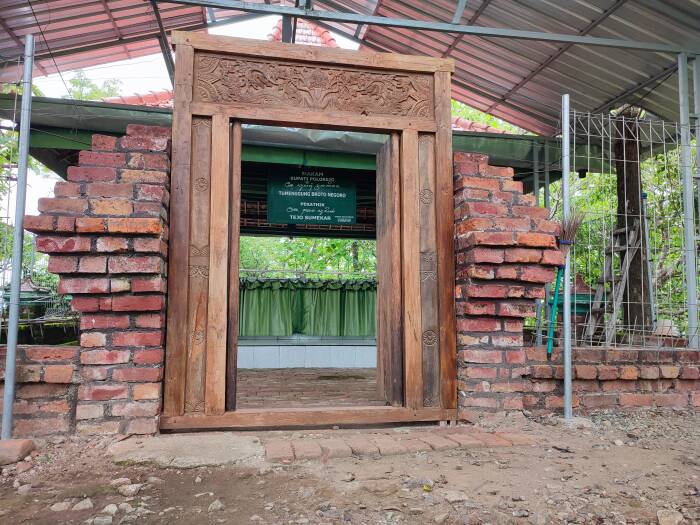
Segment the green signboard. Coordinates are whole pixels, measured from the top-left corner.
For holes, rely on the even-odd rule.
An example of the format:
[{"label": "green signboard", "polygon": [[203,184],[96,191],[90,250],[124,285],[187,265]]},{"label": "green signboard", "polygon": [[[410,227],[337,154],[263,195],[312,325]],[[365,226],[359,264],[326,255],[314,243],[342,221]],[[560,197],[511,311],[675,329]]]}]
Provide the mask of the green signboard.
[{"label": "green signboard", "polygon": [[356,223],[356,184],[346,176],[330,173],[318,168],[301,167],[283,174],[273,174],[268,178],[267,193],[267,219],[270,224],[322,224],[347,225]]}]

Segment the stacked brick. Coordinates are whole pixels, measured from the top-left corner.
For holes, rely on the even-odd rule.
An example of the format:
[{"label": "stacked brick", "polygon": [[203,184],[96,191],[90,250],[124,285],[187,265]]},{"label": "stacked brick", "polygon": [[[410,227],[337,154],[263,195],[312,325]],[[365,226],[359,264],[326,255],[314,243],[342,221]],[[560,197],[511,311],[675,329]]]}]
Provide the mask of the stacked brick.
[{"label": "stacked brick", "polygon": [[[592,348],[574,348],[573,353],[573,405],[584,413],[599,409],[628,408],[681,408],[700,407],[700,351]],[[563,369],[560,351],[555,353],[551,361],[547,361],[545,349],[528,348],[527,352],[532,390],[522,398],[525,408],[533,410],[549,410],[562,407],[562,390]]]},{"label": "stacked brick", "polygon": [[91,151],[80,151],[78,166],[68,168],[68,181],[56,183],[53,198],[39,199],[40,215],[25,217],[25,228],[38,234],[36,245],[38,250],[50,254],[49,270],[60,275],[59,292],[73,295],[72,308],[80,314],[80,347],[76,411],[76,430],[81,433],[151,433],[157,431],[157,417],[160,412],[161,385],[164,350],[166,271],[168,227],[170,128],[129,125],[126,137],[93,135]]},{"label": "stacked brick", "polygon": [[535,299],[544,299],[544,284],[552,280],[557,266],[563,264],[563,257],[557,246],[558,223],[548,220],[548,211],[535,205],[533,195],[523,195],[523,183],[513,180],[513,169],[489,166],[487,155],[456,153],[454,159],[454,190],[456,245],[456,303],[458,359],[458,382],[460,417],[467,418],[472,409],[523,409],[523,396],[532,389],[523,341],[523,319],[534,315]]},{"label": "stacked brick", "polygon": [[[18,346],[16,364],[16,381],[15,400],[13,410],[14,434],[18,436],[45,435],[71,432],[74,426],[74,408],[77,395],[79,348],[74,346],[58,346],[54,347],[34,346]],[[6,354],[6,349],[3,345],[0,349],[0,381],[4,382],[4,370]]]}]

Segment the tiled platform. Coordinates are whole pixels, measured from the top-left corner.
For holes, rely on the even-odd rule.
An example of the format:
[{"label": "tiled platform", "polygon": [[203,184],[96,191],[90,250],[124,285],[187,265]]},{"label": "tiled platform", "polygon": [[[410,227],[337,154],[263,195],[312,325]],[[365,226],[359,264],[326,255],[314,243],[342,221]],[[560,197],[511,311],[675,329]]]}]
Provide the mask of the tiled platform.
[{"label": "tiled platform", "polygon": [[304,438],[294,439],[275,438],[264,440],[265,454],[268,462],[288,464],[298,460],[309,460],[356,456],[384,456],[464,448],[480,448],[503,447],[532,445],[535,441],[521,434],[509,433],[489,433],[476,430],[471,427],[458,427],[454,428],[427,430],[414,432],[385,434],[364,432],[346,435],[337,438],[311,439]]},{"label": "tiled platform", "polygon": [[376,384],[376,369],[362,368],[343,369],[339,368],[286,368],[282,369],[239,369],[237,375],[237,408],[293,408],[315,406],[385,406],[384,400],[377,395]]}]

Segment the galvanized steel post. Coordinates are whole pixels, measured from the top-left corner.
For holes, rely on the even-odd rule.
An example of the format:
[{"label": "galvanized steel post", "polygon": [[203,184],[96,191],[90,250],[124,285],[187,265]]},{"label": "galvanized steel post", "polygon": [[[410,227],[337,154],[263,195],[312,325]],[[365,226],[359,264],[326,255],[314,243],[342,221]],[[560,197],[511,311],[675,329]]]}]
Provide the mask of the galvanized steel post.
[{"label": "galvanized steel post", "polygon": [[688,327],[688,348],[699,349],[698,323],[697,284],[696,248],[696,232],[694,212],[695,202],[691,164],[690,124],[687,61],[687,54],[681,53],[678,58],[679,103],[680,113],[680,163],[683,188],[685,268],[687,293]]},{"label": "galvanized steel post", "polygon": [[[565,420],[570,421],[573,415],[572,396],[572,359],[571,336],[571,273],[570,269],[571,257],[569,249],[566,256],[563,287],[563,343],[564,365],[564,414]],[[570,159],[570,104],[569,95],[565,93],[562,97],[562,205],[563,220],[568,220],[570,213],[570,194],[569,181]]]},{"label": "galvanized steel post", "polygon": [[1,438],[4,440],[12,438],[13,405],[15,389],[16,355],[18,332],[20,291],[22,272],[23,239],[24,237],[23,222],[25,207],[30,130],[32,91],[32,79],[34,44],[33,35],[27,34],[25,40],[24,67],[22,83],[21,115],[19,137],[19,152],[13,239],[12,270],[10,290],[9,319],[7,334],[7,345]]}]

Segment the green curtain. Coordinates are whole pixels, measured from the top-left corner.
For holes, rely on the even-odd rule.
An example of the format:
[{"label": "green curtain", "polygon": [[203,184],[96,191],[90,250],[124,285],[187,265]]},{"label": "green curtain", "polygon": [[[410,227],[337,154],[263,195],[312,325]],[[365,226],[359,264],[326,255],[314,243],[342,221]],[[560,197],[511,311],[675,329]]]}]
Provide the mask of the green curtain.
[{"label": "green curtain", "polygon": [[336,336],[373,337],[376,332],[376,282],[351,280],[343,281],[336,280],[266,279],[244,278],[240,280],[239,327],[239,336],[289,336],[295,334],[314,336]]},{"label": "green curtain", "polygon": [[346,290],[343,304],[344,308],[343,313],[343,335],[347,336],[362,337],[374,337],[376,334],[376,288],[372,290],[354,289]]}]

